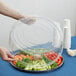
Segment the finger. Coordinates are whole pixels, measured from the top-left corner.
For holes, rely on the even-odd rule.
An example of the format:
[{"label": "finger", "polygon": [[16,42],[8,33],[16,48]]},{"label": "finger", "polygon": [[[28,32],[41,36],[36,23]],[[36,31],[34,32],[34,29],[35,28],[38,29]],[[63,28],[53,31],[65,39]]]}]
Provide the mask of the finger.
[{"label": "finger", "polygon": [[5,55],[1,55],[3,60],[6,61],[10,62],[8,61],[14,61],[14,59],[13,58],[9,58],[7,54],[3,54]]},{"label": "finger", "polygon": [[29,25],[34,23],[35,21],[31,19],[27,21],[26,24],[30,24]]},{"label": "finger", "polygon": [[6,61],[11,62],[16,60],[14,59],[8,58],[8,60]]},{"label": "finger", "polygon": [[26,19],[26,17],[20,20],[20,21],[24,23],[29,25],[34,23],[36,20],[36,18],[34,17],[27,17]]},{"label": "finger", "polygon": [[7,52],[8,57],[10,58],[14,58],[14,56],[9,52]]},{"label": "finger", "polygon": [[5,61],[11,62],[9,61],[15,61],[15,59],[9,58],[7,56],[3,56],[2,59]]},{"label": "finger", "polygon": [[16,60],[14,59],[8,58],[4,58],[2,59],[8,62],[11,62]]},{"label": "finger", "polygon": [[4,52],[1,53],[1,57],[4,61],[7,57],[7,54]]}]

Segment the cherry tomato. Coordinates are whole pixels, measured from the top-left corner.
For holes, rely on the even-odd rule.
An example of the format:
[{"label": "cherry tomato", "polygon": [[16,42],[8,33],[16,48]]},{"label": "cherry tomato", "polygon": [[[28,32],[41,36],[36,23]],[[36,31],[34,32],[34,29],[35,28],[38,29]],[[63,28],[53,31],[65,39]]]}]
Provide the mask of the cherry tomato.
[{"label": "cherry tomato", "polygon": [[[58,56],[58,54],[56,52],[52,51],[51,52],[47,52],[46,51],[45,56],[51,60],[55,60]],[[58,66],[59,66],[62,62],[63,57],[61,55],[56,62]]]},{"label": "cherry tomato", "polygon": [[63,59],[62,55],[61,57],[60,55],[61,61]]},{"label": "cherry tomato", "polygon": [[17,61],[15,61],[11,62],[15,65],[16,65]]},{"label": "cherry tomato", "polygon": [[60,65],[62,61],[60,57],[56,62],[58,66]]}]

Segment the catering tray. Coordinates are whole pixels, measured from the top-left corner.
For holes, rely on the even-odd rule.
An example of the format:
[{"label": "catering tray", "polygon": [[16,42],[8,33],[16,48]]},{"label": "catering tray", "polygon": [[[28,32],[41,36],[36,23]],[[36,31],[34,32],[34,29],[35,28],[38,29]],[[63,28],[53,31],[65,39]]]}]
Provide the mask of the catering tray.
[{"label": "catering tray", "polygon": [[[57,70],[59,68],[64,64],[64,58],[62,56],[62,61],[60,65],[52,69],[53,68],[46,70],[39,70],[41,71],[37,70],[39,71],[31,70],[25,70],[20,68],[16,66],[11,62],[10,63],[14,68],[20,71],[27,72],[36,73],[45,72]],[[14,51],[15,55],[19,52],[18,51]]]}]

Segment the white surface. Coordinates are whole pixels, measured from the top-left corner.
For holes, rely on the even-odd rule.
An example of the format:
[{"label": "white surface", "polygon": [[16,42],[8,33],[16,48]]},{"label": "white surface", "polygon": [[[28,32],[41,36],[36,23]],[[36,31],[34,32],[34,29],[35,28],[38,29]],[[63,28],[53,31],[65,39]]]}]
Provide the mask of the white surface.
[{"label": "white surface", "polygon": [[[20,12],[24,14],[32,14],[41,15],[42,16],[49,17],[54,20],[57,21],[61,22],[61,25],[63,23],[63,19],[65,18],[69,18],[71,20],[72,26],[71,25],[72,31],[72,35],[76,35],[75,33],[76,31],[75,32],[76,25],[75,27],[76,23],[76,0],[3,0],[8,6],[9,4],[9,7],[13,8]],[[14,23],[15,20],[11,19],[12,18],[5,17],[1,15],[0,16],[0,45],[8,48],[8,37],[10,29],[11,29],[12,23]]]}]

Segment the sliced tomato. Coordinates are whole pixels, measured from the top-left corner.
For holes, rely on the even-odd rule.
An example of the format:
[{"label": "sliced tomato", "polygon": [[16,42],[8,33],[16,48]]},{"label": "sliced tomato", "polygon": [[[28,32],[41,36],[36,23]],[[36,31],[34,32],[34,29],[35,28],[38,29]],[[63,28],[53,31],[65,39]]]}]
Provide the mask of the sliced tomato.
[{"label": "sliced tomato", "polygon": [[58,54],[52,51],[50,52],[46,52],[45,55],[47,57],[51,60],[53,60],[57,58]]},{"label": "sliced tomato", "polygon": [[58,55],[57,53],[53,53],[56,58]]}]

